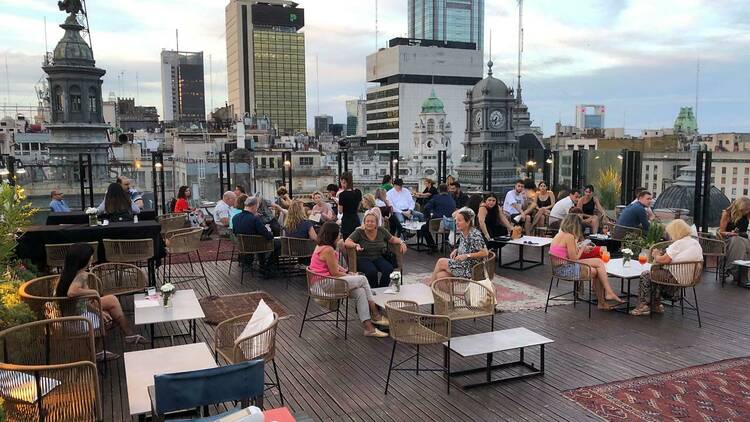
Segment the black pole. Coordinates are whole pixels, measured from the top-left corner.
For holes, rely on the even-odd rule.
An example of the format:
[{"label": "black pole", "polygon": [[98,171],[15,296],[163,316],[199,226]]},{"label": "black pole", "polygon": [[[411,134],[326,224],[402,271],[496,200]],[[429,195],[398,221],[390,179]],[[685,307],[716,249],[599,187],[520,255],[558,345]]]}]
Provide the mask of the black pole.
[{"label": "black pole", "polygon": [[492,192],[492,151],[486,148],[483,152],[483,177],[482,190],[485,192]]},{"label": "black pole", "polygon": [[[160,189],[162,208],[163,214],[168,214],[169,212],[165,197],[166,196],[165,191],[164,163],[163,156],[163,152],[158,152],[158,158],[160,166],[159,168],[160,178]],[[173,182],[174,185],[174,179]]]},{"label": "black pole", "polygon": [[631,192],[632,188],[629,184],[628,169],[628,151],[629,150],[625,149],[621,151],[620,155],[622,163],[621,164],[621,182],[622,184],[620,200],[620,204],[628,204],[632,201]]},{"label": "black pole", "polygon": [[152,152],[152,180],[153,184],[154,206],[154,210],[158,215],[159,209],[158,185],[156,164],[157,164],[157,152]]},{"label": "black pole", "polygon": [[349,172],[348,163],[348,150],[344,150],[343,155],[343,160],[344,172]]},{"label": "black pole", "polygon": [[292,186],[293,182],[292,175],[292,155],[291,151],[286,151],[282,153],[282,165],[287,175],[288,179],[288,193],[291,199],[293,197]]},{"label": "black pole", "polygon": [[336,182],[340,181],[341,176],[342,172],[342,159],[343,151],[339,150],[337,153],[337,177]]},{"label": "black pole", "polygon": [[576,190],[581,188],[580,183],[580,159],[581,151],[575,149],[572,154],[572,161],[571,184],[571,188]]},{"label": "black pole", "polygon": [[709,218],[709,209],[710,201],[711,181],[712,155],[712,151],[705,151],[703,181],[702,215],[703,221],[702,230],[704,233],[708,233],[708,228],[710,223]]},{"label": "black pole", "polygon": [[282,182],[282,186],[286,186],[286,179],[287,181],[286,172],[286,167],[285,163],[286,153],[282,151],[281,160],[281,168]]},{"label": "black pole", "polygon": [[551,169],[551,164],[547,162],[551,157],[551,151],[544,149],[543,153],[542,176],[543,180],[547,183],[550,190],[552,190],[554,185],[550,177]]},{"label": "black pole", "polygon": [[219,192],[222,196],[223,194],[225,185],[224,182],[224,174],[223,167],[224,165],[223,160],[224,154],[221,150],[219,153],[219,176],[220,188]]},{"label": "black pole", "polygon": [[447,176],[447,150],[439,150],[438,153],[438,184],[442,184],[445,183]]},{"label": "black pole", "polygon": [[398,151],[390,151],[390,174],[394,180],[399,177],[398,174]]},{"label": "black pole", "polygon": [[700,150],[696,152],[696,167],[694,191],[693,212],[693,217],[696,227],[700,229],[703,222],[703,215],[702,213],[703,209],[702,205],[703,187],[703,162],[704,152]]},{"label": "black pole", "polygon": [[642,185],[642,160],[640,151],[632,151],[633,158],[631,160],[631,165],[633,168],[632,177],[633,175],[632,184],[632,191],[631,195],[634,199],[635,195],[635,189]]},{"label": "black pole", "polygon": [[560,184],[559,171],[559,161],[560,163],[559,155],[559,151],[554,151],[552,154],[552,161],[553,159],[552,168],[552,179],[554,179],[551,186],[554,190],[554,187]]},{"label": "black pole", "polygon": [[84,162],[84,153],[79,153],[79,172],[80,192],[81,208],[84,212],[86,208],[85,201],[85,184],[86,174]]}]

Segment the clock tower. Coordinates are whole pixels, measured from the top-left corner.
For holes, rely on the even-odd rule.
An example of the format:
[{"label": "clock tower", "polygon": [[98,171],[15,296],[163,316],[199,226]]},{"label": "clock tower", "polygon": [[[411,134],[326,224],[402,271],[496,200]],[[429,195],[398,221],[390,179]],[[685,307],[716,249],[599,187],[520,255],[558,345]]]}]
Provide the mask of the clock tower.
[{"label": "clock tower", "polygon": [[508,87],[500,80],[492,76],[492,64],[491,60],[488,64],[488,76],[467,92],[465,103],[467,124],[463,142],[464,154],[457,169],[459,182],[473,188],[481,188],[483,177],[483,150],[490,150],[492,155],[492,189],[500,191],[513,183],[517,177],[518,145],[514,127],[513,110],[516,104],[513,89]]},{"label": "clock tower", "polygon": [[[437,159],[438,151],[445,150],[447,155],[447,164],[451,162],[451,141],[452,133],[451,124],[447,119],[443,101],[437,97],[433,88],[431,95],[422,103],[421,112],[412,132],[413,146],[413,153],[407,165],[409,169],[409,175],[415,175],[421,177],[428,177],[434,179],[437,174],[438,163]],[[451,172],[450,164],[448,164],[447,173]]]}]

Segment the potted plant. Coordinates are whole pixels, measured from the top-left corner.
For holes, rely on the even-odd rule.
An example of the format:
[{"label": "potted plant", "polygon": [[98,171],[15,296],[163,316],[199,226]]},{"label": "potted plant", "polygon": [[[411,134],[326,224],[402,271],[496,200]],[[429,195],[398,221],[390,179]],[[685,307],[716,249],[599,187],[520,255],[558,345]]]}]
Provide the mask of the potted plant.
[{"label": "potted plant", "polygon": [[175,294],[176,290],[175,286],[171,283],[166,283],[161,286],[161,292],[163,304],[164,307],[167,308],[171,307],[171,303],[170,298]]},{"label": "potted plant", "polygon": [[660,222],[652,222],[649,228],[644,235],[630,234],[626,235],[622,245],[631,251],[631,259],[632,257],[632,251],[641,251],[646,250],[649,254],[649,262],[652,259],[651,252],[652,247],[663,240],[664,232],[665,232],[664,227]]},{"label": "potted plant", "polygon": [[633,254],[632,250],[628,248],[625,248],[621,250],[623,261],[623,267],[630,267],[630,262],[633,258]]},{"label": "potted plant", "polygon": [[89,222],[90,226],[96,226],[98,225],[97,212],[98,212],[97,208],[89,207],[85,209],[85,213],[89,216]]}]

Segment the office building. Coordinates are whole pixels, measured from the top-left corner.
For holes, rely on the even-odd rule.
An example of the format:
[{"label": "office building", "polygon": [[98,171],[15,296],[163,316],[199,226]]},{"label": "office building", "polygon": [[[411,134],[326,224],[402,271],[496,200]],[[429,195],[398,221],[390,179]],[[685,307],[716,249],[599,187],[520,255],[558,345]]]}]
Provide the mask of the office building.
[{"label": "office building", "polygon": [[408,21],[410,38],[474,43],[477,50],[483,51],[484,19],[484,0],[408,0]]},{"label": "office building", "polygon": [[[467,93],[483,76],[482,53],[474,49],[474,44],[397,38],[390,41],[390,47],[367,56],[367,82],[380,84],[367,90],[366,112],[367,126],[367,144],[383,155],[389,155],[391,151],[399,151],[401,158],[410,157],[416,148],[413,142],[413,132],[416,122],[420,121],[423,102],[435,96],[444,103],[445,123],[451,125],[453,133],[463,134],[465,130],[466,112],[463,102]],[[455,161],[463,153],[460,142],[451,142],[451,155]]]},{"label": "office building", "polygon": [[234,107],[235,118],[248,114],[270,117],[276,126],[279,134],[292,134],[306,131],[305,52],[305,36],[299,31],[304,25],[304,11],[291,1],[283,0],[231,0],[225,9],[227,54],[228,103]]},{"label": "office building", "polygon": [[346,124],[347,126],[347,136],[366,136],[366,100],[350,100],[346,102],[347,120]]},{"label": "office building", "polygon": [[164,122],[200,122],[206,120],[203,52],[187,52],[162,49],[161,55],[161,70],[162,92]]},{"label": "office building", "polygon": [[576,106],[576,127],[583,130],[590,129],[601,129],[605,128],[605,115],[606,113],[604,105],[593,105],[584,104]]},{"label": "office building", "polygon": [[315,132],[315,136],[318,137],[325,133],[330,133],[330,127],[333,123],[333,117],[328,115],[323,115],[319,116],[315,116],[314,120],[315,128],[314,126]]}]

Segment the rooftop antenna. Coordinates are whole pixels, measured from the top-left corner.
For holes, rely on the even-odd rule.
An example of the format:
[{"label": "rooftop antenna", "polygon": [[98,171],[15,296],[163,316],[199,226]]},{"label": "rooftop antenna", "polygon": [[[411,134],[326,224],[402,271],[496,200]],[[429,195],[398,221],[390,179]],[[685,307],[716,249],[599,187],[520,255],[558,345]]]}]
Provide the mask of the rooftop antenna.
[{"label": "rooftop antenna", "polygon": [[[696,127],[697,126],[698,116],[699,93],[699,86],[700,64],[700,56],[698,56],[696,66],[696,77],[695,100],[695,107],[694,114],[696,123]],[[696,133],[697,131],[697,127],[696,128]]]},{"label": "rooftop antenna", "polygon": [[139,92],[139,76],[137,71],[135,76],[136,78],[136,92],[135,103],[138,104]]},{"label": "rooftop antenna", "polygon": [[210,110],[212,113],[214,109],[213,102],[213,84],[212,73],[213,75],[212,68],[212,56],[213,55],[209,54],[209,88],[210,106]]},{"label": "rooftop antenna", "polygon": [[44,64],[46,65],[50,64],[48,62],[48,51],[49,53],[48,45],[47,30],[47,26],[46,15],[44,18],[44,33],[45,51],[45,55]]},{"label": "rooftop antenna", "polygon": [[378,51],[378,4],[378,0],[375,0],[375,50]]},{"label": "rooftop antenna", "polygon": [[5,68],[6,90],[6,94],[4,108],[4,109],[7,114],[7,108],[9,100],[10,91],[9,76],[7,53],[5,55]]},{"label": "rooftop antenna", "polygon": [[521,73],[522,62],[523,42],[523,26],[522,22],[523,10],[523,0],[518,0],[519,8],[519,15],[518,38],[518,64],[517,87],[516,91],[517,93],[517,102],[522,103]]},{"label": "rooftop antenna", "polygon": [[94,57],[93,48],[93,44],[91,36],[90,27],[88,17],[86,2],[85,0],[82,0],[82,13],[85,19],[85,31],[88,37],[89,45],[90,48],[92,53],[92,60]]},{"label": "rooftop antenna", "polygon": [[492,61],[492,29],[490,29],[489,32],[489,61]]},{"label": "rooftop antenna", "polygon": [[318,55],[316,52],[316,87],[317,107],[317,114],[319,117],[320,113],[320,104],[319,83],[319,68]]}]

